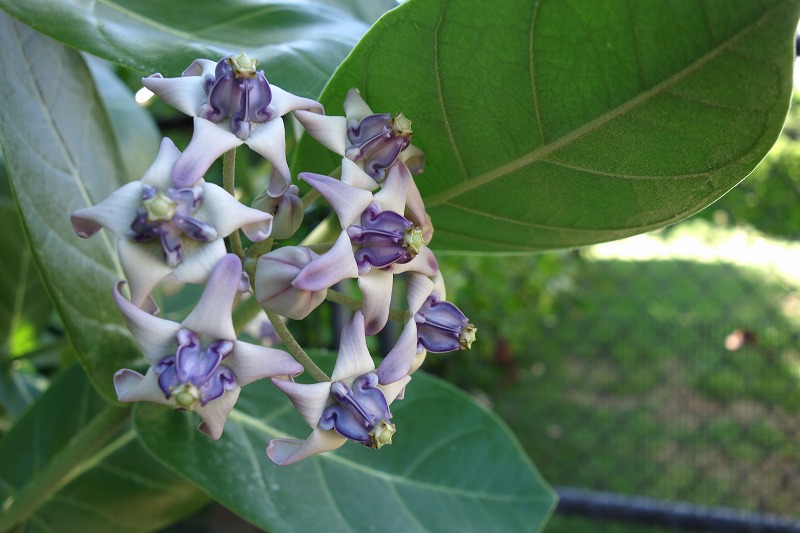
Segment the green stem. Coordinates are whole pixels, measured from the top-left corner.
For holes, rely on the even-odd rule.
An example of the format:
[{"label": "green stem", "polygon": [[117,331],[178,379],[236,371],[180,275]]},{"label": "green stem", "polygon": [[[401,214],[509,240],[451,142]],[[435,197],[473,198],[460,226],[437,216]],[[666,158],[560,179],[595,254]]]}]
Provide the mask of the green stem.
[{"label": "green stem", "polygon": [[330,377],[318,367],[297,342],[277,313],[265,308],[266,313],[276,332],[286,346],[288,351],[304,368],[317,382],[331,381]]},{"label": "green stem", "polygon": [[[348,296],[338,291],[329,288],[326,295],[326,299],[330,301],[341,305],[355,311],[360,310],[362,306],[362,300]],[[402,323],[407,320],[407,313],[400,309],[391,309],[389,313],[389,318]]]},{"label": "green stem", "polygon": [[[230,194],[235,197],[235,159],[236,147],[224,153],[223,160],[223,188]],[[244,252],[239,232],[236,230],[229,237],[233,253],[243,259],[244,257]]]},{"label": "green stem", "polygon": [[128,420],[130,409],[109,405],[94,417],[74,435],[70,441],[46,463],[26,485],[3,502],[0,517],[0,531],[7,531],[28,518],[44,503],[67,483],[84,470],[84,463],[92,460],[95,453],[99,450],[111,439],[116,436],[121,428]]}]

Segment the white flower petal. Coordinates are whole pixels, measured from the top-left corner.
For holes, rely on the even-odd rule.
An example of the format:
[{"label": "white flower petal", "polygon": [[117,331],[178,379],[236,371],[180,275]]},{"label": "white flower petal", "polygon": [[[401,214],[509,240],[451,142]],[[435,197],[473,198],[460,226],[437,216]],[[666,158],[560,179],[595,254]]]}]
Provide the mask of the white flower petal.
[{"label": "white flower petal", "polygon": [[158,385],[158,378],[151,367],[144,376],[135,371],[128,369],[122,369],[116,372],[114,376],[114,384],[117,395],[119,401],[124,402],[149,401],[166,405],[172,405],[172,400],[166,398],[163,392]]},{"label": "white flower petal", "polygon": [[218,124],[195,116],[194,121],[194,131],[191,141],[183,153],[178,159],[173,167],[172,174],[173,183],[176,188],[190,187],[203,177],[213,162],[226,152],[240,145],[244,142],[229,131],[229,120]]},{"label": "white flower petal", "polygon": [[329,402],[331,382],[323,382],[312,384],[301,384],[291,381],[276,379],[271,379],[272,383],[279,389],[287,395],[295,407],[310,427],[315,428],[319,421],[325,408]]},{"label": "white flower petal", "polygon": [[218,440],[223,432],[224,426],[228,416],[232,410],[240,394],[241,387],[237,387],[229,391],[226,391],[222,396],[210,402],[204,406],[195,407],[194,411],[198,413],[204,421],[198,426],[198,430],[214,440]]},{"label": "white flower petal", "polygon": [[140,243],[133,242],[123,237],[118,244],[118,252],[125,277],[128,281],[130,288],[132,304],[142,308],[147,301],[150,294],[157,284],[166,276],[172,272],[172,268],[165,263],[162,250],[158,242]]},{"label": "white flower petal", "polygon": [[340,447],[346,442],[345,438],[340,436],[334,430],[326,431],[315,428],[311,435],[306,440],[284,439],[274,439],[269,442],[266,451],[269,458],[275,463],[281,466],[289,465],[316,454],[322,453],[336,449]]},{"label": "white flower petal", "polygon": [[373,335],[382,330],[388,319],[391,301],[393,280],[393,274],[385,269],[373,269],[358,278],[358,283],[362,296],[362,309],[366,323],[366,335]]},{"label": "white flower petal", "polygon": [[161,192],[165,192],[168,188],[172,187],[172,170],[175,163],[182,154],[171,139],[164,137],[161,142],[158,154],[155,160],[141,179],[142,183],[150,185],[157,188]]},{"label": "white flower petal", "polygon": [[346,116],[348,120],[353,120],[360,121],[369,116],[375,114],[366,103],[357,89],[351,88],[347,94],[343,105]]},{"label": "white flower petal", "polygon": [[342,156],[345,155],[347,134],[346,130],[347,122],[346,117],[322,115],[308,111],[298,110],[293,113],[295,118],[302,124],[308,134],[330,150]]},{"label": "white flower petal", "polygon": [[235,297],[237,293],[242,274],[242,267],[240,259],[235,254],[226,254],[218,263],[211,274],[199,301],[186,319],[182,322],[182,326],[200,334],[204,334],[216,339],[236,340],[236,335],[231,316]]},{"label": "white flower petal", "polygon": [[392,404],[394,400],[401,399],[406,386],[411,379],[411,377],[407,375],[397,381],[384,386],[379,387],[383,392],[388,404]]},{"label": "white flower petal", "polygon": [[417,329],[415,320],[412,317],[407,323],[397,342],[378,367],[377,372],[380,384],[385,385],[397,382],[410,373],[411,367],[415,360],[417,353]]},{"label": "white flower petal", "polygon": [[144,311],[125,298],[120,291],[126,282],[120,281],[114,286],[113,295],[114,299],[125,319],[126,323],[134,338],[139,345],[145,357],[151,366],[156,364],[164,357],[175,353],[177,347],[176,334],[182,326],[178,323],[156,317]]},{"label": "white flower petal", "polygon": [[342,228],[347,227],[360,219],[361,215],[373,200],[373,195],[368,191],[347,185],[341,181],[324,175],[309,173],[301,173],[298,177],[308,183],[322,195],[329,203],[336,213]]},{"label": "white flower petal", "polygon": [[244,142],[253,150],[269,161],[273,167],[273,175],[270,180],[269,187],[270,196],[277,197],[284,193],[288,188],[291,182],[291,176],[286,157],[286,151],[285,130],[283,121],[279,116],[263,124],[253,123],[250,135]]},{"label": "white flower petal", "polygon": [[411,143],[408,147],[399,154],[398,159],[408,166],[410,173],[415,176],[420,174],[424,171],[425,165],[425,154],[421,149]]},{"label": "white flower petal", "polygon": [[427,276],[434,276],[439,272],[438,263],[435,256],[430,248],[426,247],[420,248],[420,252],[408,263],[395,263],[385,268],[384,270],[395,274],[405,272],[418,272]]},{"label": "white flower petal", "polygon": [[206,59],[196,59],[183,71],[182,75],[183,77],[194,76],[203,76],[207,77],[211,76],[215,76],[215,73],[217,62]]},{"label": "white flower petal", "polygon": [[254,242],[258,242],[267,238],[271,232],[272,222],[272,214],[248,207],[242,204],[222,188],[214,184],[202,181],[203,193],[203,203],[201,207],[203,214],[204,221],[214,227],[220,237],[226,237],[241,227],[249,239]]},{"label": "white flower petal", "polygon": [[302,110],[306,110],[318,113],[324,113],[324,107],[317,101],[295,95],[286,91],[275,85],[270,84],[270,88],[272,93],[272,100],[270,105],[276,109],[278,115],[283,116],[291,111]]},{"label": "white flower petal", "polygon": [[440,270],[437,269],[437,272],[433,275],[432,280],[434,284],[434,290],[439,296],[441,300],[446,300],[446,289],[443,276]]},{"label": "white flower petal", "polygon": [[193,76],[173,78],[164,78],[158,73],[142,79],[142,84],[158,96],[162,101],[188,115],[195,117],[201,106],[208,100],[204,87],[203,77],[199,76]]},{"label": "white flower petal", "polygon": [[326,290],[343,279],[358,277],[358,267],[353,254],[351,241],[346,232],[343,230],[332,248],[322,255],[315,258],[302,269],[292,282],[293,287],[307,291],[317,291]]},{"label": "white flower petal", "polygon": [[346,184],[356,188],[374,192],[379,186],[377,182],[371,177],[360,167],[354,162],[348,158],[344,157],[342,161],[341,181]]},{"label": "white flower petal", "polygon": [[427,276],[414,272],[409,272],[407,279],[407,303],[409,312],[412,316],[417,313],[433,290],[435,285],[433,281]]},{"label": "white flower petal", "polygon": [[243,386],[263,378],[279,376],[296,376],[303,372],[303,367],[298,363],[286,352],[271,348],[255,345],[241,341],[237,341],[231,354],[224,359],[224,364],[234,372],[238,386]]},{"label": "white flower petal", "polygon": [[367,348],[364,327],[364,317],[361,312],[357,311],[350,320],[346,322],[342,330],[340,341],[340,346],[336,361],[331,377],[333,382],[345,379],[352,379],[375,370],[374,363]]},{"label": "white flower petal", "polygon": [[225,244],[221,237],[207,243],[201,243],[188,239],[184,239],[184,258],[175,268],[173,272],[177,279],[186,283],[204,283],[220,259],[225,255],[226,251]]},{"label": "white flower petal", "polygon": [[119,237],[124,238],[130,230],[131,225],[135,218],[137,210],[141,204],[142,183],[137,181],[129,183],[113,192],[109,197],[96,205],[78,210],[71,214],[71,220],[73,228],[77,235],[83,238],[88,238],[92,236],[104,227]]},{"label": "white flower petal", "polygon": [[395,162],[390,168],[387,176],[380,191],[374,195],[374,200],[385,210],[393,211],[399,214],[404,214],[408,190],[412,181],[412,178],[406,166],[400,162]]}]

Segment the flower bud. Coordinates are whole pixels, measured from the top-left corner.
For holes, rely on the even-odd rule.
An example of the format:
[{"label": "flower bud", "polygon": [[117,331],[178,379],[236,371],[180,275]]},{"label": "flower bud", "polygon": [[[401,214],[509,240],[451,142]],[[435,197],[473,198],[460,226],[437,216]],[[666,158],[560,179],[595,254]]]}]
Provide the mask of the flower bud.
[{"label": "flower bud", "polygon": [[279,314],[292,319],[300,320],[304,318],[324,300],[327,293],[327,289],[312,291],[298,288],[293,285],[294,280],[307,264],[319,256],[308,248],[297,246],[280,248],[261,256],[258,260],[256,269],[254,286],[256,297],[261,305]]},{"label": "flower bud", "polygon": [[291,185],[284,193],[276,198],[271,197],[266,191],[255,199],[252,204],[253,208],[269,213],[273,216],[273,223],[271,236],[276,239],[286,239],[290,237],[295,233],[302,223],[304,214],[304,207],[301,200],[298,195],[300,191],[296,185]]}]

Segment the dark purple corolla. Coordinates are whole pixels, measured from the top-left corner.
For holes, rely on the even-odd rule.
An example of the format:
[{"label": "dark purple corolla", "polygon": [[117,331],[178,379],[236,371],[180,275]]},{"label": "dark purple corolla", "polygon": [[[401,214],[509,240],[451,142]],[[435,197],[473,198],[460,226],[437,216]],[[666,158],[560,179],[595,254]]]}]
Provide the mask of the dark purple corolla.
[{"label": "dark purple corolla", "polygon": [[139,308],[125,298],[120,292],[126,282],[119,282],[114,289],[114,298],[150,366],[145,375],[130,369],[121,369],[114,375],[114,384],[119,400],[124,402],[147,401],[169,405],[175,408],[197,412],[204,422],[198,428],[213,439],[220,438],[227,417],[238,398],[241,387],[262,378],[294,376],[302,372],[302,367],[287,352],[237,341],[231,315],[236,294],[242,287],[243,272],[239,258],[231,253],[221,259],[211,275],[198,304],[186,319],[180,323],[159,318]]},{"label": "dark purple corolla", "polygon": [[296,96],[268,83],[262,70],[257,70],[258,61],[243,53],[238,56],[229,56],[217,62],[198,58],[177,78],[165,78],[158,73],[142,79],[144,85],[168,104],[194,118],[194,131],[191,141],[173,169],[172,176],[176,187],[189,187],[202,177],[214,161],[224,153],[238,146],[245,144],[268,160],[275,170],[268,189],[270,196],[280,196],[289,188],[291,177],[286,158],[285,131],[282,116],[291,111],[303,109],[315,113],[323,113],[323,107],[316,101]]},{"label": "dark purple corolla", "polygon": [[76,234],[84,238],[91,237],[104,227],[119,237],[118,250],[124,274],[129,283],[132,301],[138,306],[146,305],[151,290],[166,276],[173,273],[181,282],[204,283],[211,271],[226,251],[223,238],[240,229],[253,241],[262,241],[270,235],[273,216],[262,211],[244,206],[219,186],[200,180],[192,188],[173,188],[171,178],[171,170],[181,153],[170,139],[164,138],[156,160],[140,181],[130,182],[96,205],[75,211],[70,218]]}]

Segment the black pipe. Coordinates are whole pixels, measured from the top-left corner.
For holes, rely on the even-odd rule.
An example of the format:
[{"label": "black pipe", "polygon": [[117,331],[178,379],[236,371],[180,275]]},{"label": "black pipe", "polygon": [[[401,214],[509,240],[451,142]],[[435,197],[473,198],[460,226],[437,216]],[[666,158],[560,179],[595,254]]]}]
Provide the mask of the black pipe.
[{"label": "black pipe", "polygon": [[747,512],[731,508],[702,506],[684,502],[660,500],[651,498],[627,496],[613,493],[563,487],[554,487],[559,496],[559,502],[555,513],[568,516],[581,516],[600,521],[615,521],[669,527],[681,531],[697,531],[708,533],[800,533],[800,519],[792,519],[776,515]]}]

